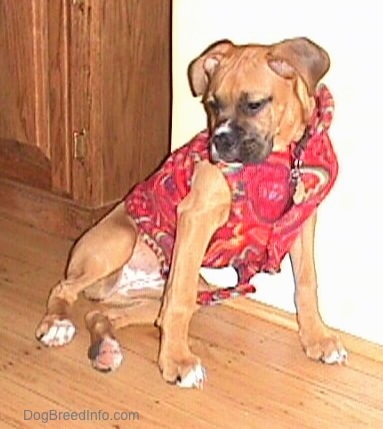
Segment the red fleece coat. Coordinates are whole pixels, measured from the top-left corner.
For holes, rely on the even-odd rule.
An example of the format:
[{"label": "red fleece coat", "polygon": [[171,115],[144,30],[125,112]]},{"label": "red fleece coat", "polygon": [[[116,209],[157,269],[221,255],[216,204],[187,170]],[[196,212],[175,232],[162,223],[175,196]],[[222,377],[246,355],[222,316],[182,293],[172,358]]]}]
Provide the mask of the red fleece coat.
[{"label": "red fleece coat", "polygon": [[[300,157],[303,165],[320,166],[328,171],[330,178],[328,183],[320,192],[302,204],[293,204],[292,197],[294,190],[291,179],[291,173],[296,143],[291,143],[289,153],[272,153],[264,162],[255,165],[229,164],[221,163],[217,164],[225,177],[232,193],[232,204],[229,218],[226,224],[217,230],[210,242],[201,266],[217,268],[227,266],[235,267],[239,275],[239,284],[246,284],[255,273],[263,271],[274,272],[279,270],[281,261],[291,247],[306,220],[310,216],[332,188],[338,172],[338,164],[327,131],[331,123],[333,110],[333,99],[327,88],[321,84],[316,93],[317,107],[309,125],[310,137]],[[162,167],[146,181],[136,186],[126,198],[126,209],[137,224],[141,235],[157,254],[161,262],[164,276],[168,273],[175,238],[176,224],[176,207],[190,191],[191,181],[196,164],[202,160],[209,159],[209,134],[205,131],[199,134],[187,144],[172,153]],[[304,184],[309,188],[315,185],[315,178],[303,175]]]}]

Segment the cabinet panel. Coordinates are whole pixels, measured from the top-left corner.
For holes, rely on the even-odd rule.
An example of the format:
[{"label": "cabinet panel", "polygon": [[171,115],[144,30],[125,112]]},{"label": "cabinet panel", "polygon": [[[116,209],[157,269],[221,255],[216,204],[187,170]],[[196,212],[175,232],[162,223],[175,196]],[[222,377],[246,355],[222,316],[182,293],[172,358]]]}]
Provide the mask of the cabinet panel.
[{"label": "cabinet panel", "polygon": [[[60,99],[54,97],[55,85],[50,93],[50,65],[49,24],[47,3],[42,0],[23,0],[16,2],[12,0],[0,0],[0,80],[2,84],[0,90],[0,166],[1,176],[23,182],[39,188],[52,189],[52,183],[63,192],[69,192],[69,174],[67,160],[60,155],[61,162],[67,163],[60,173],[56,165],[52,175],[52,154],[56,159],[51,149],[51,121],[55,116],[50,115],[50,100],[58,105]],[[60,141],[56,145],[65,148],[65,143]],[[51,2],[57,6],[61,6],[60,2]],[[60,22],[55,20],[56,25]]]},{"label": "cabinet panel", "polygon": [[101,98],[102,144],[102,161],[105,173],[105,180],[102,199],[106,201],[117,198],[127,192],[128,188],[151,173],[160,162],[169,149],[170,109],[171,98],[170,87],[170,40],[171,2],[167,0],[135,0],[115,2],[104,0],[100,9],[101,43]]},{"label": "cabinet panel", "polygon": [[10,141],[37,146],[35,114],[35,107],[37,100],[37,91],[35,79],[35,63],[37,62],[33,35],[36,22],[36,16],[34,12],[33,3],[24,1],[20,3],[8,0],[1,0],[0,5],[0,59],[1,63],[0,72],[1,89],[0,94],[0,104],[7,109],[2,109],[0,119],[0,138]]}]

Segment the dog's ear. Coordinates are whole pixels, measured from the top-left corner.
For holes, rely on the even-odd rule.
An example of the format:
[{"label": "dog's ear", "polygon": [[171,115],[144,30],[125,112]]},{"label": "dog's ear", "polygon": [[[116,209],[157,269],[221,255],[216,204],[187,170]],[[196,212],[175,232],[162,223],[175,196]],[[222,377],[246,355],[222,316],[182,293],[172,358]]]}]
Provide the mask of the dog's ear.
[{"label": "dog's ear", "polygon": [[325,74],[328,70],[330,66],[330,60],[326,51],[307,38],[295,38],[285,40],[273,46],[268,56],[268,65],[276,73],[285,78],[293,78],[298,73],[305,83],[309,94],[312,96],[319,81]]},{"label": "dog's ear", "polygon": [[191,62],[188,68],[188,74],[189,82],[193,95],[196,96],[203,95],[206,89],[210,78],[213,74],[220,62],[222,58],[234,45],[228,40],[224,40],[217,42],[207,48],[201,55]]}]

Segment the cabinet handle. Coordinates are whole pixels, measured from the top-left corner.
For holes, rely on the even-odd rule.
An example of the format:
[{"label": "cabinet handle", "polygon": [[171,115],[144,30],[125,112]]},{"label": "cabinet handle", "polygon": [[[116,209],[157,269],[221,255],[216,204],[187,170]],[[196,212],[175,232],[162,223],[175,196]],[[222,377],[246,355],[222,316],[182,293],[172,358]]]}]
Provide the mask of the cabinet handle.
[{"label": "cabinet handle", "polygon": [[72,0],[72,5],[82,8],[84,6],[85,0]]},{"label": "cabinet handle", "polygon": [[87,152],[87,133],[85,129],[80,130],[82,131],[76,131],[73,133],[74,147],[74,158],[80,161],[81,161],[85,160]]}]

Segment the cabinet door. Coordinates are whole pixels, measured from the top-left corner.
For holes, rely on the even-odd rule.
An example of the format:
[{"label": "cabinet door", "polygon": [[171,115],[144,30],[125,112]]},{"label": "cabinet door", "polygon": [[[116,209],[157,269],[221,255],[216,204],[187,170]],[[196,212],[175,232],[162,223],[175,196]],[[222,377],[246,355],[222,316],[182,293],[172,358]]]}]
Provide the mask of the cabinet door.
[{"label": "cabinet door", "polygon": [[171,0],[0,0],[0,211],[40,228],[72,238],[88,227],[119,200],[135,184],[150,174],[169,151],[171,90],[170,65],[170,32]]},{"label": "cabinet door", "polygon": [[70,158],[69,153],[70,135],[68,127],[67,102],[67,48],[66,16],[68,8],[68,1],[20,0],[0,0],[0,176],[30,185],[34,187],[66,194],[70,192]]},{"label": "cabinet door", "polygon": [[101,31],[102,81],[101,86],[102,114],[102,162],[105,169],[105,183],[103,187],[103,201],[112,200],[127,192],[129,187],[151,174],[168,153],[170,145],[171,95],[171,79],[170,64],[171,40],[170,36],[171,6],[170,0],[128,0],[113,2],[102,0],[100,11]]},{"label": "cabinet door", "polygon": [[81,134],[79,144],[75,144],[75,154],[72,165],[73,181],[73,199],[91,207],[103,206],[119,199],[135,184],[149,175],[165,157],[170,147],[171,87],[170,56],[171,0],[84,0],[74,4],[71,10],[71,39],[72,129]]}]

